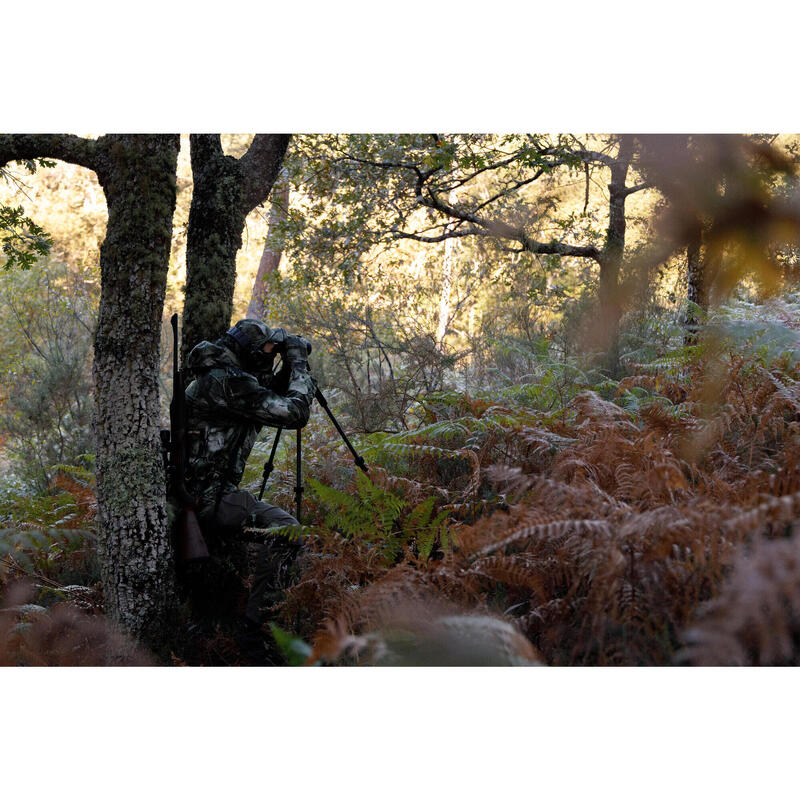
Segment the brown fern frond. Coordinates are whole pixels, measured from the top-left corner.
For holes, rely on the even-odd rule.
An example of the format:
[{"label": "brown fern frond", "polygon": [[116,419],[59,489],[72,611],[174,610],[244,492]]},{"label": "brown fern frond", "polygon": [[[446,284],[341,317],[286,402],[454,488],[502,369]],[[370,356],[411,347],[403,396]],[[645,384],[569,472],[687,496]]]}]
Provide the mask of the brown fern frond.
[{"label": "brown fern frond", "polygon": [[370,473],[375,484],[387,490],[397,492],[414,506],[432,494],[436,494],[446,501],[450,499],[450,491],[435,484],[425,484],[406,477],[390,475],[387,470],[377,466],[370,466]]},{"label": "brown fern frond", "polygon": [[507,588],[523,590],[531,595],[537,604],[545,601],[548,597],[548,579],[541,571],[537,570],[535,564],[540,559],[528,558],[525,553],[513,556],[490,556],[479,560],[473,563],[470,573],[495,582],[504,584]]},{"label": "brown fern frond", "polygon": [[730,576],[717,597],[701,608],[697,622],[685,634],[686,647],[676,658],[697,665],[800,665],[800,538],[796,535],[787,540],[759,541],[752,547],[741,547]]},{"label": "brown fern frond", "polygon": [[153,663],[149,655],[115,628],[103,616],[90,616],[68,603],[58,603],[48,609],[29,602],[34,594],[34,588],[27,582],[19,582],[7,588],[4,605],[0,610],[0,666],[107,666],[124,665],[147,666]]},{"label": "brown fern frond", "polygon": [[800,492],[794,494],[771,498],[752,509],[728,520],[725,524],[725,530],[742,538],[756,531],[767,529],[780,530],[784,526],[800,518]]},{"label": "brown fern frond", "polygon": [[491,553],[506,549],[513,545],[518,545],[534,538],[542,540],[551,540],[571,534],[585,534],[606,536],[610,534],[610,527],[606,520],[561,520],[540,524],[530,525],[514,531],[502,539],[485,546],[473,554],[473,558],[481,558]]}]

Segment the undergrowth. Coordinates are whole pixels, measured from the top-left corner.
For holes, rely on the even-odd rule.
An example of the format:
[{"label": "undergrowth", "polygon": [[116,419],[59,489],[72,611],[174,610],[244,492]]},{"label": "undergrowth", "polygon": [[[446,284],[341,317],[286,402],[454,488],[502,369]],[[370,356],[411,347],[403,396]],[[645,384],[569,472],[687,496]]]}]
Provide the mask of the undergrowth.
[{"label": "undergrowth", "polygon": [[83,467],[61,465],[48,492],[33,494],[8,488],[0,499],[0,665],[71,666],[150,663],[150,658],[109,625],[103,615],[103,600],[94,524],[96,505],[93,475]]},{"label": "undergrowth", "polygon": [[[551,665],[800,664],[800,539],[795,531],[800,514],[800,367],[795,356],[800,312],[785,303],[763,319],[758,314],[727,308],[711,321],[698,344],[683,346],[673,338],[655,350],[637,341],[623,357],[625,372],[617,381],[574,369],[568,386],[561,366],[545,392],[529,388],[476,393],[438,392],[418,403],[415,428],[352,437],[369,465],[368,476],[358,472],[339,437],[318,413],[304,432],[304,526],[276,534],[305,538],[300,572],[275,611],[274,637],[290,663],[381,664],[546,664]],[[30,498],[10,492],[0,499],[4,654],[7,663],[89,663],[71,638],[71,658],[46,649],[44,619],[80,627],[69,614],[100,617],[102,609],[93,541],[94,500],[90,474],[64,468],[49,494]],[[286,436],[264,498],[287,509],[294,508],[294,440]],[[270,441],[258,442],[242,485],[257,493]],[[96,663],[119,663],[120,645],[108,638]],[[26,578],[25,601],[9,602],[19,578]]]},{"label": "undergrowth", "polygon": [[[479,637],[463,632],[477,661],[462,652],[459,663],[543,663],[555,665],[778,664],[800,663],[800,595],[793,577],[799,550],[793,528],[800,512],[800,374],[794,352],[775,344],[769,326],[725,328],[727,311],[718,317],[699,346],[674,345],[644,363],[641,350],[628,355],[624,378],[575,387],[565,404],[549,409],[505,397],[443,393],[429,397],[420,408],[421,426],[406,432],[363,436],[359,444],[371,467],[372,488],[362,476],[354,480],[342,447],[326,444],[324,470],[336,489],[315,485],[317,497],[308,505],[316,524],[307,527],[308,551],[302,578],[288,591],[281,610],[285,624],[313,646],[307,663],[412,663],[450,663],[457,646],[444,635],[441,620],[486,628]],[[401,504],[445,514],[433,548],[422,547],[397,524]],[[398,499],[388,505],[378,489]]]}]

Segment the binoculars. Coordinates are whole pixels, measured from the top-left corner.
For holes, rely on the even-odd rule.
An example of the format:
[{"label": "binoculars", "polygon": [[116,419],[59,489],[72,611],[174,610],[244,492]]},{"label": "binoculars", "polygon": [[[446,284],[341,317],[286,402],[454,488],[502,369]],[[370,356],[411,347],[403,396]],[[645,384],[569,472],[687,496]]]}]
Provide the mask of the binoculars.
[{"label": "binoculars", "polygon": [[[272,336],[268,341],[274,343],[274,352],[281,354],[285,352],[287,341],[290,335],[282,328],[273,329]],[[308,356],[312,351],[312,344],[307,340],[299,336],[295,336],[300,342],[305,344]]]}]

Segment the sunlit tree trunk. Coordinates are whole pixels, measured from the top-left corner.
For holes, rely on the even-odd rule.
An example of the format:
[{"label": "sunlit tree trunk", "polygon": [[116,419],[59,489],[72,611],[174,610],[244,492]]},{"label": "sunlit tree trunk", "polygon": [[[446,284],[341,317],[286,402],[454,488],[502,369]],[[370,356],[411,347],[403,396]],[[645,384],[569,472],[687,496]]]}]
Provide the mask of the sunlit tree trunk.
[{"label": "sunlit tree trunk", "polygon": [[601,316],[601,340],[607,349],[606,367],[613,376],[619,372],[619,327],[622,314],[622,299],[620,294],[619,277],[624,254],[626,230],[625,200],[630,192],[626,186],[626,181],[633,153],[633,136],[623,135],[620,139],[618,156],[610,167],[611,179],[609,186],[609,219],[605,244],[598,260],[600,269],[598,295]]},{"label": "sunlit tree trunk", "polygon": [[[686,248],[687,260],[687,300],[704,311],[708,311],[709,303],[708,290],[702,257],[702,231],[699,223],[697,227],[692,233]],[[695,344],[697,340],[697,330],[700,323],[696,310],[690,307],[687,314],[686,325],[687,330],[684,341],[688,345]]]},{"label": "sunlit tree trunk", "polygon": [[450,301],[452,289],[453,263],[456,239],[447,239],[444,243],[444,253],[442,271],[442,283],[439,306],[439,315],[437,333],[437,343],[439,348],[443,350],[448,324],[450,319],[451,307]]},{"label": "sunlit tree trunk", "polygon": [[269,311],[269,277],[278,271],[283,252],[283,245],[278,238],[277,231],[282,222],[287,218],[290,195],[290,189],[287,171],[284,169],[273,187],[271,195],[272,199],[268,220],[268,232],[258,269],[254,282],[250,301],[247,312],[247,317],[262,320],[268,323]]},{"label": "sunlit tree trunk", "polygon": [[[437,330],[437,345],[440,350],[444,350],[444,339],[447,333],[447,328],[450,320],[452,285],[455,253],[457,240],[453,238],[447,238],[444,243],[444,253],[442,267],[442,283],[439,306],[439,314]],[[455,189],[449,193],[448,201],[451,206],[458,202],[458,193]]]}]

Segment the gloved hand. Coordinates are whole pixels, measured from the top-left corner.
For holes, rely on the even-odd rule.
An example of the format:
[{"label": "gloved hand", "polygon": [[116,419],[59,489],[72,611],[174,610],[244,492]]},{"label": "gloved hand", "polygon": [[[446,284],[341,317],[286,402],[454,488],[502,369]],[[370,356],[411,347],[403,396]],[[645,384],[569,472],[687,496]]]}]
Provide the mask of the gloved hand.
[{"label": "gloved hand", "polygon": [[278,353],[282,351],[288,334],[284,328],[275,328],[271,330],[271,334],[267,341],[275,343],[275,349]]},{"label": "gloved hand", "polygon": [[293,367],[304,369],[308,370],[308,355],[311,351],[311,346],[309,342],[301,337],[293,335],[287,335],[285,341],[285,347],[284,356],[287,363]]}]

